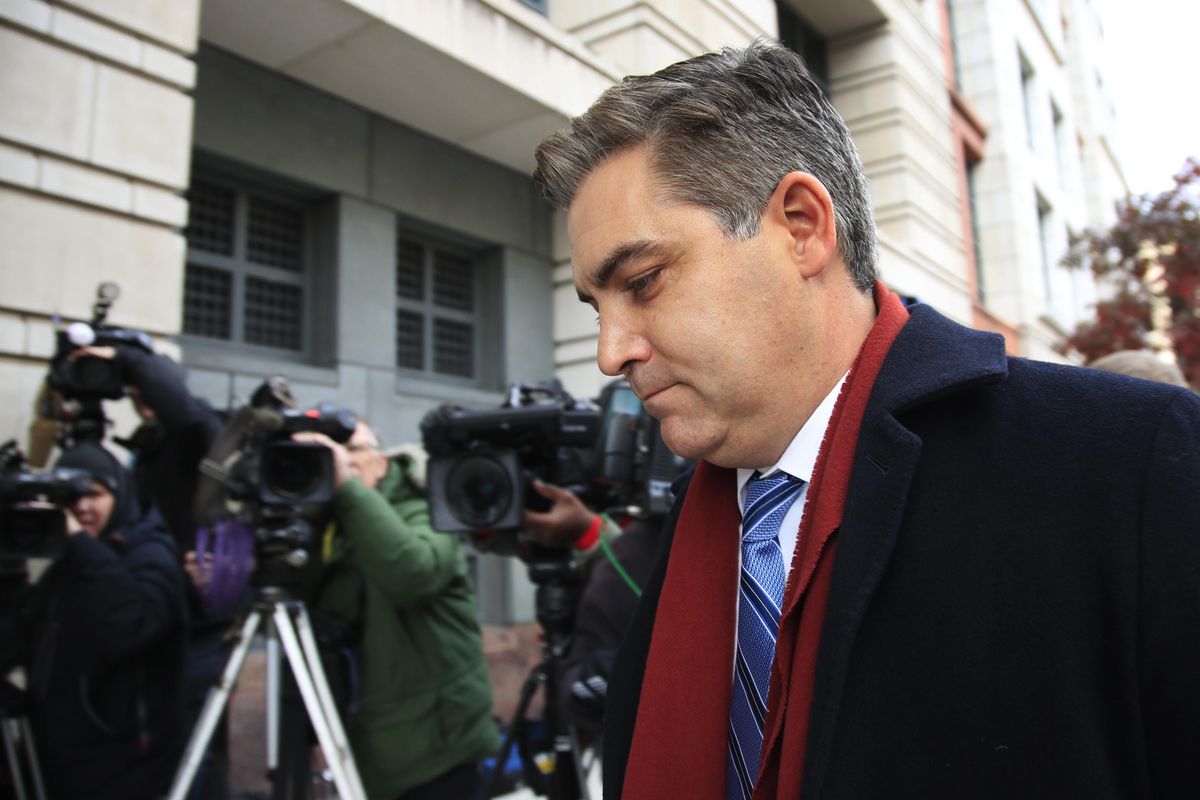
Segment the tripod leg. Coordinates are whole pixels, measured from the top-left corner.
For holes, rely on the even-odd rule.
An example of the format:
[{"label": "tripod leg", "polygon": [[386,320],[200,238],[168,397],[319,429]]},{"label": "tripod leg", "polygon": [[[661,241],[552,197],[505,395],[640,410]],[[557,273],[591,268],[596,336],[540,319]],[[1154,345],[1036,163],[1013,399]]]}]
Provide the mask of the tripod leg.
[{"label": "tripod leg", "polygon": [[26,794],[20,760],[15,743],[19,736],[17,719],[3,718],[0,722],[2,729],[5,754],[9,773],[17,800],[26,800]]},{"label": "tripod leg", "polygon": [[[315,663],[307,663],[296,633],[293,620],[285,604],[277,604],[274,611],[275,626],[323,753],[334,778],[335,785],[342,800],[365,800],[366,795],[351,754],[347,746],[339,747],[334,740],[333,725],[341,726],[335,710],[332,721],[322,706],[315,683],[314,674],[319,677],[328,695],[328,687],[319,658],[315,658]],[[344,730],[340,737],[345,740]]]},{"label": "tripod leg", "polygon": [[486,800],[494,794],[499,787],[499,781],[512,748],[516,744],[525,779],[530,788],[537,793],[544,793],[544,777],[534,762],[527,734],[527,714],[532,697],[543,680],[542,665],[538,665],[528,675],[522,685],[517,705],[497,757],[497,761],[487,781],[476,800]]},{"label": "tripod leg", "polygon": [[265,622],[266,638],[266,722],[267,744],[267,764],[268,774],[273,774],[279,765],[280,717],[280,704],[282,696],[280,644],[276,627],[272,618],[267,618]]},{"label": "tripod leg", "polygon": [[584,764],[583,752],[579,742],[578,729],[572,724],[567,726],[567,734],[572,759],[576,772],[576,783],[581,800],[590,800],[590,791],[587,780],[591,764]]},{"label": "tripod leg", "polygon": [[40,800],[46,800],[47,794],[35,746],[31,727],[27,718],[21,718],[17,723],[25,746],[26,756],[34,786],[36,797]]},{"label": "tripod leg", "polygon": [[193,783],[204,753],[207,748],[234,686],[250,647],[255,633],[262,621],[262,612],[256,608],[247,615],[240,631],[238,641],[227,662],[218,685],[210,689],[202,711],[190,738],[168,796],[169,800],[184,800],[187,792]]},{"label": "tripod leg", "polygon": [[550,800],[578,800],[586,797],[587,790],[583,783],[578,759],[579,751],[573,726],[563,724],[557,700],[557,678],[558,666],[555,654],[551,651],[551,656],[544,665],[545,677],[543,685],[544,691],[544,719],[554,752],[554,770],[550,777],[550,789],[548,793]]},{"label": "tripod leg", "polygon": [[325,717],[329,722],[330,731],[335,745],[339,750],[349,750],[349,742],[325,674],[318,647],[306,608],[302,605],[297,605],[293,610],[298,636],[304,653],[314,678],[315,686]]}]

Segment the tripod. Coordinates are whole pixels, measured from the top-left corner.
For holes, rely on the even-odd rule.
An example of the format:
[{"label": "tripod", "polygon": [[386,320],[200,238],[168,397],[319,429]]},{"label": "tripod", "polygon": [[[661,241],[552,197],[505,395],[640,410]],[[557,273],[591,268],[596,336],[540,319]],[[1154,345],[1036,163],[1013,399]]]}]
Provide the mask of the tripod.
[{"label": "tripod", "polygon": [[259,587],[253,607],[244,620],[219,684],[211,689],[178,769],[168,797],[172,800],[183,800],[194,781],[203,756],[232,691],[256,633],[265,627],[268,655],[267,713],[268,717],[268,769],[273,773],[277,767],[281,686],[279,682],[278,657],[280,643],[294,676],[310,721],[340,797],[344,800],[365,800],[366,796],[341,720],[327,682],[309,617],[303,603],[289,599],[283,590],[275,586]]},{"label": "tripod", "polygon": [[[498,755],[496,764],[480,800],[492,796],[513,743],[517,743],[526,781],[534,791],[553,800],[588,800],[586,774],[576,728],[567,722],[558,705],[558,688],[563,661],[569,648],[583,578],[568,552],[550,559],[534,560],[529,563],[529,576],[536,586],[536,617],[543,630],[543,661],[532,669],[522,687],[517,708]],[[529,738],[527,714],[533,696],[540,685],[543,689],[545,729],[553,745],[554,759],[552,772],[545,776],[535,763]]]},{"label": "tripod", "polygon": [[[0,728],[9,776],[15,800],[25,800],[30,796],[26,787],[25,772],[27,768],[34,792],[33,797],[44,800],[47,796],[27,712],[28,701],[25,693],[4,675],[0,675]],[[6,611],[16,607],[29,584],[28,566],[25,558],[0,557],[0,608]],[[1,672],[7,673],[9,664],[6,656]]]},{"label": "tripod", "polygon": [[4,697],[0,702],[0,726],[3,732],[3,743],[8,771],[16,800],[26,800],[29,796],[26,787],[22,759],[29,772],[34,791],[33,797],[44,800],[47,796],[28,719],[23,714],[23,694],[6,680],[1,688]]}]

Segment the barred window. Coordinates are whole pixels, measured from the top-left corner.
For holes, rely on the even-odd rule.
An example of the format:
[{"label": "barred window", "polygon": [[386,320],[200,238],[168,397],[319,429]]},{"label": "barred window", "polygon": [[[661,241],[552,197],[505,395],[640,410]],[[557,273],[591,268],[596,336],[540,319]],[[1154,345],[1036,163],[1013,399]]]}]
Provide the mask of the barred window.
[{"label": "barred window", "polygon": [[478,364],[480,321],[479,282],[476,256],[462,249],[442,244],[398,229],[396,254],[396,363],[398,367],[436,375],[475,380],[478,376]]},{"label": "barred window", "polygon": [[308,209],[303,204],[205,176],[196,177],[188,191],[189,217],[185,235],[188,247],[184,297],[183,332],[194,336],[296,352],[306,350],[306,302],[309,278]]}]

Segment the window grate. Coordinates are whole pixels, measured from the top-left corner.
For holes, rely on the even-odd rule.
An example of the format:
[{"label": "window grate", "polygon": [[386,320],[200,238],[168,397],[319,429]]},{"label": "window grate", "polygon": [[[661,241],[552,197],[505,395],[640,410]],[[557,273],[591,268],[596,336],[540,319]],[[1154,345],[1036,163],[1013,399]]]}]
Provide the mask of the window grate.
[{"label": "window grate", "polygon": [[474,376],[474,328],[471,324],[436,318],[434,322],[434,370],[439,373],[469,378]]},{"label": "window grate", "polygon": [[247,247],[247,259],[257,263],[277,267],[299,273],[303,268],[304,232],[304,212],[299,208],[259,197],[249,196]]},{"label": "window grate", "polygon": [[473,281],[473,264],[468,258],[438,250],[434,254],[434,304],[444,308],[466,311],[474,310]]},{"label": "window grate", "polygon": [[298,286],[247,276],[246,282],[244,339],[247,343],[293,350],[302,350],[303,338],[303,289]]},{"label": "window grate", "polygon": [[201,181],[195,181],[188,191],[189,213],[185,234],[189,247],[208,252],[223,255],[233,255],[235,207],[235,193],[229,189]]},{"label": "window grate", "polygon": [[479,268],[476,255],[467,250],[429,240],[397,227],[396,239],[396,365],[401,368],[447,377],[477,379],[481,346],[479,334],[481,296]]},{"label": "window grate", "polygon": [[397,241],[397,262],[396,266],[397,288],[397,298],[420,300],[424,298],[424,255],[425,249],[421,244],[402,238]]},{"label": "window grate", "polygon": [[398,311],[396,319],[396,366],[420,370],[424,369],[424,320],[422,314],[406,311]]},{"label": "window grate", "polygon": [[230,311],[232,295],[232,276],[228,271],[191,264],[186,267],[183,329],[185,333],[212,338],[228,340],[230,336]]}]

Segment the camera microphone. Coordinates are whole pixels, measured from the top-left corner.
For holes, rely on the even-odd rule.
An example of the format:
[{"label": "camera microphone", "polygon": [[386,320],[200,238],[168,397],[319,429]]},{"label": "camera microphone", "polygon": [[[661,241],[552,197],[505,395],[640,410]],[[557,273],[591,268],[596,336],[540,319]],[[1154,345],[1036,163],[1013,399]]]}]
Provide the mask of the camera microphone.
[{"label": "camera microphone", "polygon": [[271,408],[252,408],[253,424],[262,431],[269,434],[273,434],[282,430],[285,422],[284,417],[277,409]]},{"label": "camera microphone", "polygon": [[66,338],[73,344],[79,347],[85,347],[94,343],[96,339],[95,331],[90,325],[84,322],[73,322],[66,327]]}]

